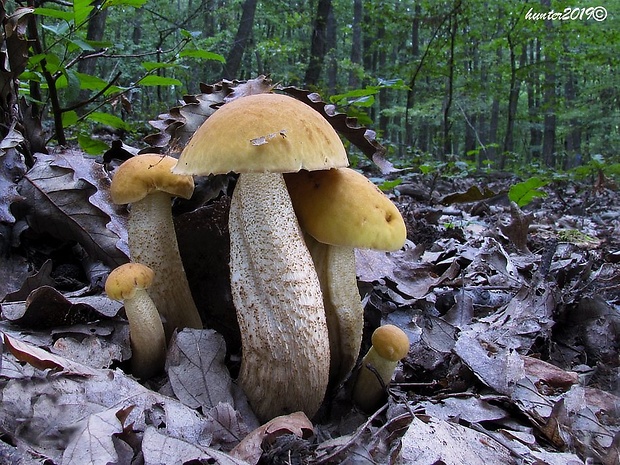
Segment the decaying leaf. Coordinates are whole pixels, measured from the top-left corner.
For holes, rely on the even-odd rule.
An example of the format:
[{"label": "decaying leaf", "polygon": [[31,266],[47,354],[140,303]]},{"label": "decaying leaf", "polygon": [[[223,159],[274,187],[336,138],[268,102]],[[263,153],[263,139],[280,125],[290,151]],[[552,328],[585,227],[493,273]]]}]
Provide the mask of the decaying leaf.
[{"label": "decaying leaf", "polygon": [[294,434],[301,438],[307,437],[313,433],[313,425],[303,412],[296,412],[291,414],[277,417],[273,419],[256,429],[244,438],[231,452],[232,456],[246,461],[251,464],[257,464],[263,452],[262,445],[265,440],[273,441],[276,437],[286,434]]},{"label": "decaying leaf", "polygon": [[460,465],[465,463],[469,465],[506,464],[517,464],[516,460],[511,456],[510,450],[483,434],[460,425],[429,417],[420,418],[416,416],[412,422],[402,440],[403,444],[399,464],[415,463],[421,465],[433,465],[439,463],[450,465]]},{"label": "decaying leaf", "polygon": [[102,167],[91,159],[87,159],[79,152],[67,152],[54,155],[38,154],[36,163],[20,182],[20,192],[25,197],[28,210],[26,217],[30,226],[37,231],[46,232],[62,240],[73,240],[81,244],[91,256],[97,258],[112,268],[129,260],[122,217],[113,211],[114,207],[108,196],[109,180]]},{"label": "decaying leaf", "polygon": [[227,403],[234,404],[232,389],[232,380],[224,362],[226,347],[224,339],[221,335],[213,330],[195,330],[187,328],[182,331],[178,332],[171,342],[167,358],[166,368],[172,388],[177,398],[187,405],[194,408],[202,407],[203,411],[207,411],[221,403]]},{"label": "decaying leaf", "polygon": [[51,328],[95,321],[105,317],[109,318],[117,314],[121,307],[120,303],[103,296],[75,297],[67,298],[50,286],[41,286],[30,293],[25,302],[2,303],[2,316],[20,326],[27,327],[33,329]]}]

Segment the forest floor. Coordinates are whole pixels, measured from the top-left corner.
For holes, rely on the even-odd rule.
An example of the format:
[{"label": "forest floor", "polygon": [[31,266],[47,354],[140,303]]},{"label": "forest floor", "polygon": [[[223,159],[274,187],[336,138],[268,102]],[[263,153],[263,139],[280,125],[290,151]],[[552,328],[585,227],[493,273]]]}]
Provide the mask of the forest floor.
[{"label": "forest floor", "polygon": [[[69,236],[69,219],[86,210],[91,231],[123,231],[123,215],[106,201],[106,174],[101,165],[75,151],[40,156],[19,192],[31,197],[20,241],[0,272],[4,297],[0,324],[3,340],[1,372],[0,462],[26,464],[144,463],[295,464],[437,464],[540,464],[619,463],[620,445],[619,359],[620,301],[620,194],[611,181],[601,176],[590,181],[553,183],[545,187],[546,197],[537,198],[521,209],[509,203],[506,192],[515,179],[499,175],[450,179],[408,174],[391,195],[406,220],[409,241],[402,250],[390,254],[358,250],[358,280],[364,299],[366,324],[363,351],[368,348],[370,332],[382,323],[396,324],[408,334],[411,346],[390,387],[386,404],[375,412],[362,412],[350,402],[350,382],[328,394],[322,410],[312,421],[296,413],[259,425],[230,376],[238,365],[238,339],[228,297],[219,295],[226,280],[226,196],[197,209],[181,205],[176,218],[180,244],[189,278],[202,310],[218,306],[223,314],[204,318],[219,330],[183,330],[171,341],[165,375],[141,384],[125,372],[129,356],[128,331],[120,306],[103,295],[101,281],[109,268],[88,259],[86,240],[99,241],[93,232]],[[60,201],[37,197],[36,192],[50,192],[47,181],[62,178],[59,198],[73,199],[59,210]],[[483,200],[471,200],[472,185],[497,193]]]}]

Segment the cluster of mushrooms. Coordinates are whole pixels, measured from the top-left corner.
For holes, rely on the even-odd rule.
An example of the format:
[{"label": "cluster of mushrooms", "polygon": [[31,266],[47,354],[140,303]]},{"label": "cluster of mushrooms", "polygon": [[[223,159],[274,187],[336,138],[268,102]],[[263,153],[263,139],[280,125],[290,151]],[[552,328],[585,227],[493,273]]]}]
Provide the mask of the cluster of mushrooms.
[{"label": "cluster of mushrooms", "polygon": [[[112,271],[105,286],[110,298],[124,299],[133,348],[132,365],[135,375],[147,378],[163,368],[166,344],[175,328],[202,328],[200,317],[192,299],[178,251],[170,208],[171,196],[190,197],[193,190],[193,175],[239,173],[229,212],[231,290],[241,334],[242,360],[238,380],[258,418],[264,420],[301,410],[311,417],[318,411],[329,385],[341,384],[355,367],[362,341],[363,309],[357,287],[354,248],[369,248],[388,251],[401,249],[407,237],[404,222],[397,208],[373,183],[349,167],[345,147],[329,122],[309,106],[289,96],[267,93],[241,97],[223,105],[198,129],[178,159],[154,154],[137,156],[123,163],[114,176],[110,190],[114,203],[131,203],[128,227],[131,263]],[[409,351],[408,337],[397,328],[386,324],[373,334],[373,347],[364,359],[354,391],[354,399],[365,409],[373,408],[380,399],[397,363]],[[148,336],[135,337],[131,320],[138,318],[148,321]]]}]

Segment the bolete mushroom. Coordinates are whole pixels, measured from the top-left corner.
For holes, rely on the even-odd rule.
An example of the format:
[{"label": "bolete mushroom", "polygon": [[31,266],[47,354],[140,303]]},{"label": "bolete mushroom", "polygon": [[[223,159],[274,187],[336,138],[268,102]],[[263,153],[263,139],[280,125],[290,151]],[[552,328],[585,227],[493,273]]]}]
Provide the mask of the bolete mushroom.
[{"label": "bolete mushroom", "polygon": [[155,278],[149,293],[154,301],[163,319],[168,341],[175,328],[202,328],[202,322],[191,293],[179,252],[171,209],[172,197],[190,198],[193,192],[194,184],[192,177],[174,174],[170,171],[177,161],[175,158],[156,154],[146,154],[133,157],[126,161],[116,170],[111,185],[110,191],[113,202],[117,204],[131,204],[127,227],[129,249],[132,261],[145,264],[154,270]]},{"label": "bolete mushroom", "polygon": [[363,328],[363,310],[357,285],[354,248],[361,248],[394,251],[402,247],[406,239],[406,228],[399,210],[373,183],[360,173],[349,168],[340,168],[321,171],[304,171],[284,175],[290,196],[301,227],[306,234],[306,242],[312,256],[321,283],[330,341],[331,361],[330,380],[335,385],[346,379],[355,365],[360,350]]},{"label": "bolete mushroom", "polygon": [[256,414],[263,420],[300,410],[311,418],[319,408],[327,388],[329,367],[329,343],[320,284],[310,255],[303,239],[282,174],[303,169],[312,170],[343,166],[348,164],[345,150],[335,130],[318,112],[294,98],[277,94],[255,94],[230,101],[219,109],[200,127],[184,150],[174,171],[181,174],[220,174],[232,171],[240,173],[231,201],[229,218],[231,287],[242,339],[242,358],[239,380]]},{"label": "bolete mushroom", "polygon": [[389,384],[399,361],[405,357],[409,350],[409,339],[403,330],[394,325],[386,324],[376,329],[371,336],[372,346],[362,360],[361,367],[353,391],[353,399],[364,411],[371,411],[379,405],[385,394],[385,389]]},{"label": "bolete mushroom", "polygon": [[106,280],[105,289],[107,294],[112,300],[123,300],[129,327],[132,352],[131,365],[132,373],[139,378],[148,378],[160,372],[164,366],[166,354],[166,340],[163,326],[158,310],[146,290],[153,283],[154,271],[147,266],[137,263],[128,263],[118,267],[111,272]]}]

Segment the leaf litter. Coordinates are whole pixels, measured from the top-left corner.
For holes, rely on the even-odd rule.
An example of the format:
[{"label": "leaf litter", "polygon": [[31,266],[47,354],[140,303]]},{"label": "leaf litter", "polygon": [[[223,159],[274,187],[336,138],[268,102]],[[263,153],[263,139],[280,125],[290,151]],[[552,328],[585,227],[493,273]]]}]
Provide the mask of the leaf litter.
[{"label": "leaf litter", "polygon": [[[320,464],[343,463],[524,463],[541,464],[618,463],[620,450],[620,405],[618,401],[620,272],[618,259],[620,215],[617,190],[580,183],[568,186],[543,185],[544,194],[522,207],[507,201],[507,192],[517,179],[439,179],[415,173],[401,173],[382,163],[372,134],[335,114],[308,91],[284,89],[325,112],[332,123],[381,166],[378,178],[400,176],[389,193],[407,220],[409,243],[400,251],[387,254],[357,250],[358,281],[365,306],[365,352],[371,331],[381,323],[396,324],[409,334],[410,352],[398,369],[383,407],[371,415],[359,411],[350,401],[351,380],[328,393],[322,411],[311,420],[295,412],[260,426],[233,380],[239,365],[239,344],[230,317],[209,316],[213,305],[230,310],[229,294],[197,300],[205,321],[220,323],[222,330],[180,330],[171,342],[164,376],[140,383],[125,373],[130,355],[127,326],[121,307],[100,292],[107,269],[127,260],[124,210],[113,206],[108,197],[109,175],[104,166],[74,150],[36,155],[37,161],[2,201],[3,220],[14,232],[11,253],[2,258],[2,363],[0,373],[2,456],[16,463],[297,463]],[[226,185],[231,178],[220,179],[198,207],[190,202],[176,206],[178,224],[193,231],[179,230],[179,244],[195,294],[201,296],[201,278],[227,276],[226,254],[213,258],[213,245],[226,250]],[[160,132],[149,140],[159,151],[182,147],[202,121],[228,98],[275,87],[264,77],[247,82],[228,81],[207,87],[152,123]],[[369,166],[368,177],[376,177],[376,168]]]}]

